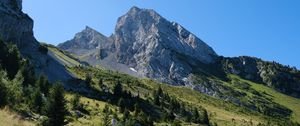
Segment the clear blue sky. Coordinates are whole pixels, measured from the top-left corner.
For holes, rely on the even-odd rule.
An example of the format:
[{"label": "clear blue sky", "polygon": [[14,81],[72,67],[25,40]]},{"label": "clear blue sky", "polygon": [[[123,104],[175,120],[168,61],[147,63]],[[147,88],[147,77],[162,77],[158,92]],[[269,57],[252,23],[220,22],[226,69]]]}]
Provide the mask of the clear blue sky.
[{"label": "clear blue sky", "polygon": [[295,66],[300,69],[300,0],[208,0],[117,0],[23,0],[23,11],[31,16],[35,22],[34,30],[36,38],[40,41],[50,43],[55,45],[70,39],[78,32],[84,29],[86,25],[91,27],[108,36],[113,33],[117,18],[126,13],[133,5],[143,8],[150,8],[155,10],[170,21],[174,21],[179,23],[203,40],[215,50],[219,55],[228,56],[236,56],[245,55],[258,57],[266,60],[279,62],[286,65]]}]

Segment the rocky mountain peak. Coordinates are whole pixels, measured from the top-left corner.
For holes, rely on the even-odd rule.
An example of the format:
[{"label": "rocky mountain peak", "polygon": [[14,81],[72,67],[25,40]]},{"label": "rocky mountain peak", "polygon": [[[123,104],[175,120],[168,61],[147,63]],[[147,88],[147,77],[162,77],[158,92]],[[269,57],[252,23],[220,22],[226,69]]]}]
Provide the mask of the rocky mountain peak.
[{"label": "rocky mountain peak", "polygon": [[86,28],[80,32],[76,34],[74,38],[66,42],[59,44],[58,47],[64,50],[80,55],[92,50],[95,49],[99,48],[102,43],[106,43],[108,41],[108,37],[105,36],[94,29],[88,26],[86,26]]},{"label": "rocky mountain peak", "polygon": [[[81,32],[76,34],[75,38],[71,40],[59,45],[60,48],[75,54],[87,57],[82,59],[94,65],[99,64],[108,68],[109,68],[141,77],[146,77],[158,80],[159,81],[178,85],[185,84],[184,80],[192,73],[193,67],[194,65],[214,63],[217,56],[213,49],[179,24],[170,22],[155,11],[151,9],[142,9],[134,6],[124,15],[119,18],[118,19],[113,36],[102,40],[101,34],[88,27]],[[97,50],[93,50],[99,43],[109,43],[102,46]]]},{"label": "rocky mountain peak", "polygon": [[195,62],[199,62],[207,64],[214,62],[217,55],[213,49],[193,34],[180,25],[169,21],[160,15],[156,11],[149,9],[141,9],[133,6],[127,13],[119,18],[115,29],[114,40],[116,50],[117,62],[125,64],[139,72],[142,75],[147,77],[154,78],[160,81],[174,84],[183,83],[181,80],[188,76],[192,70],[191,64],[198,64]]}]

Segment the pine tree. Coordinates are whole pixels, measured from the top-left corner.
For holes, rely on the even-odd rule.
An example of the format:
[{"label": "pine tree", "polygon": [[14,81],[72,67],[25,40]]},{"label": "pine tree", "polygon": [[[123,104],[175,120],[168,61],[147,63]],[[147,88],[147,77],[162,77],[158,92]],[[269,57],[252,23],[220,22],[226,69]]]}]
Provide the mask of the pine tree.
[{"label": "pine tree", "polygon": [[6,60],[7,64],[7,68],[6,68],[8,75],[9,78],[12,79],[13,79],[19,70],[21,66],[21,58],[20,53],[16,45],[9,44],[8,47],[8,56]]},{"label": "pine tree", "polygon": [[111,124],[109,116],[109,114],[105,113],[102,121],[102,126],[110,126]]},{"label": "pine tree", "polygon": [[81,108],[80,97],[80,95],[79,94],[75,94],[74,98],[71,100],[72,107],[73,109],[77,109],[77,110]]},{"label": "pine tree", "polygon": [[48,81],[47,77],[44,75],[40,75],[39,79],[36,81],[36,85],[42,93],[43,93],[47,96],[49,94],[50,84]]},{"label": "pine tree", "polygon": [[92,78],[91,74],[87,73],[89,74],[86,74],[85,82],[88,87],[90,87],[92,82]]},{"label": "pine tree", "polygon": [[46,115],[47,115],[49,119],[48,124],[50,126],[62,126],[64,125],[64,121],[67,110],[66,109],[66,102],[64,96],[64,90],[61,84],[60,83],[57,83],[51,88],[50,92],[46,109]]},{"label": "pine tree", "polygon": [[36,80],[35,74],[35,70],[33,66],[34,65],[30,65],[29,60],[25,60],[24,65],[21,70],[24,77],[24,86],[33,85],[35,84]]},{"label": "pine tree", "polygon": [[98,85],[101,90],[103,86],[103,80],[104,79],[100,78],[98,84]]},{"label": "pine tree", "polygon": [[110,120],[109,116],[110,112],[108,105],[106,104],[103,110],[104,116],[102,120],[102,126],[110,126],[111,123]]},{"label": "pine tree", "polygon": [[116,98],[120,98],[121,97],[123,92],[123,88],[119,80],[118,80],[116,85],[113,90],[114,95]]},{"label": "pine tree", "polygon": [[8,91],[7,89],[8,95],[8,100],[9,104],[13,106],[16,105],[20,104],[23,98],[24,98],[23,95],[23,84],[22,86],[24,79],[20,71],[16,74],[16,75],[14,79],[12,81],[11,80],[9,85],[7,85]]},{"label": "pine tree", "polygon": [[125,109],[125,102],[123,98],[120,98],[118,102],[119,109],[120,113],[123,113]]},{"label": "pine tree", "polygon": [[35,111],[39,113],[41,113],[41,112],[43,105],[43,98],[39,89],[36,89],[36,90],[33,95],[32,98],[32,104],[31,102],[32,107],[34,110]]},{"label": "pine tree", "polygon": [[203,112],[202,116],[203,114],[202,121],[204,124],[209,124],[209,120],[207,110],[205,109],[204,108]]},{"label": "pine tree", "polygon": [[199,112],[197,108],[194,108],[192,116],[192,122],[197,123],[201,122],[200,121],[200,117]]}]

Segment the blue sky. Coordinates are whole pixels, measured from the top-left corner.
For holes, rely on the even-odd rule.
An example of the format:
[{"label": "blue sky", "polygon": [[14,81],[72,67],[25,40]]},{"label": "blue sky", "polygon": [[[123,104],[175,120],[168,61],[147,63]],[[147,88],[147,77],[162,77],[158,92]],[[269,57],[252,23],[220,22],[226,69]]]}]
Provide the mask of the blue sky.
[{"label": "blue sky", "polygon": [[148,8],[153,9],[169,20],[177,22],[199,37],[214,49],[219,55],[228,56],[239,56],[243,55],[259,57],[266,60],[279,62],[286,65],[300,67],[300,0],[207,0],[23,0],[23,11],[31,16],[35,20],[34,31],[35,37],[40,41],[53,44],[55,45],[70,39],[78,32],[84,29],[87,25],[108,36],[113,34],[117,18],[124,14],[133,6],[137,6],[141,8]]}]

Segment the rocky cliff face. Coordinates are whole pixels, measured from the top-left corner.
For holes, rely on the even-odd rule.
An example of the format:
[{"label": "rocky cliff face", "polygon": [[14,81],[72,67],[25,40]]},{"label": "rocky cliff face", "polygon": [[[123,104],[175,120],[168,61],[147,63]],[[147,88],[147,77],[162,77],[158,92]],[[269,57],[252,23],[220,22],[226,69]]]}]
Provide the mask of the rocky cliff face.
[{"label": "rocky cliff face", "polygon": [[[132,7],[128,13],[118,19],[117,25],[115,31],[114,38],[114,42],[116,50],[116,54],[118,62],[125,64],[134,69],[140,74],[147,77],[153,78],[162,82],[165,82],[173,84],[184,84],[183,80],[191,73],[192,69],[188,60],[198,61],[204,63],[213,63],[216,56],[217,56],[213,49],[191,33],[178,24],[170,22],[161,16],[153,10],[136,8],[138,7]],[[183,58],[188,58],[185,60],[181,59]]]},{"label": "rocky cliff face", "polygon": [[99,49],[101,46],[109,41],[108,38],[95,30],[87,26],[86,27],[83,31],[82,31],[76,34],[74,38],[71,40],[70,40],[58,45],[59,48],[75,54],[78,55],[83,55],[91,51],[92,50]]},{"label": "rocky cliff face", "polygon": [[[177,85],[185,85],[184,81],[192,71],[192,64],[199,62],[206,64],[213,63],[217,55],[214,50],[194,35],[185,29],[180,24],[170,22],[161,16],[153,10],[147,9],[142,9],[135,7],[133,7],[124,15],[118,19],[114,35],[110,37],[108,41],[102,42],[106,40],[98,37],[86,37],[86,34],[80,33],[76,35],[74,39],[59,45],[62,50],[66,46],[72,48],[64,49],[71,52],[79,53],[77,47],[84,49],[90,46],[94,47],[100,43],[104,44],[97,49],[97,54],[94,50],[88,52],[89,57],[83,59],[93,65],[98,64],[109,68],[141,77],[148,77],[159,81]],[[96,60],[93,56],[102,54],[100,59]],[[87,43],[89,46],[83,45],[77,43]],[[70,45],[80,45],[78,46],[68,46]],[[95,40],[90,38],[95,38]]]},{"label": "rocky cliff face", "polygon": [[25,49],[30,48],[36,49],[38,48],[38,44],[34,37],[33,36],[33,30],[32,32],[33,24],[33,20],[26,14],[25,14],[21,11],[22,7],[22,1],[20,0],[1,0],[0,3],[0,27],[1,27],[0,31],[0,35],[3,40],[9,42],[14,42],[21,50],[27,50]]},{"label": "rocky cliff face", "polygon": [[34,37],[33,34],[33,20],[26,14],[22,13],[22,0],[0,0],[0,36],[5,42],[9,43],[16,44],[21,52],[22,56],[28,58],[33,65],[35,66],[37,73],[42,73],[48,76],[50,81],[63,80],[63,81],[71,78],[71,76],[64,67],[56,61],[50,56],[46,54],[42,54],[39,50],[40,45]]}]

